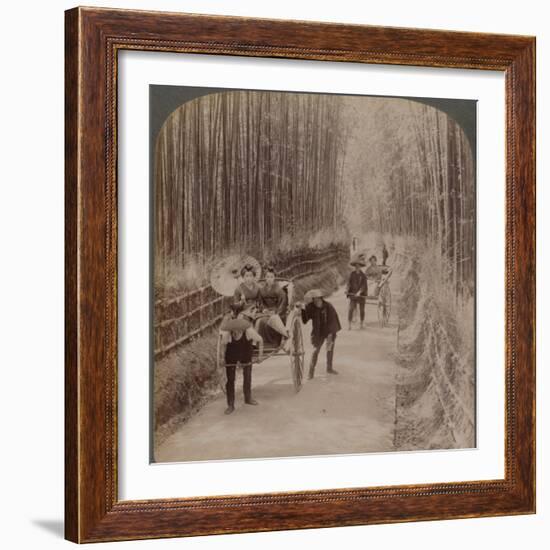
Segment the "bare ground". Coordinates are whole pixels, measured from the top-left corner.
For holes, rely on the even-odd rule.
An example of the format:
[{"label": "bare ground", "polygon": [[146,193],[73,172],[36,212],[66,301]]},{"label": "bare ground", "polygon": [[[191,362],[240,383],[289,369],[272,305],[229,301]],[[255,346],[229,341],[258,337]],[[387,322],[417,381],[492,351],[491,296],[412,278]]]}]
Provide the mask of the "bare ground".
[{"label": "bare ground", "polygon": [[[162,462],[336,454],[393,451],[395,408],[395,379],[396,369],[394,358],[396,339],[395,309],[397,280],[392,280],[394,308],[389,326],[384,328],[378,326],[376,306],[367,304],[365,330],[347,330],[347,301],[342,287],[329,299],[338,310],[343,329],[338,333],[333,367],[340,373],[332,376],[326,373],[324,348],[321,352],[313,381],[305,379],[300,393],[295,393],[291,377],[290,364],[287,357],[273,357],[254,367],[252,381],[254,398],[259,402],[258,406],[244,405],[241,391],[242,379],[237,377],[236,411],[230,415],[224,415],[225,397],[222,393],[203,407],[193,418],[183,424],[155,450],[155,462]],[[304,338],[306,345],[306,375],[311,351],[309,340],[310,324],[304,326]]]}]

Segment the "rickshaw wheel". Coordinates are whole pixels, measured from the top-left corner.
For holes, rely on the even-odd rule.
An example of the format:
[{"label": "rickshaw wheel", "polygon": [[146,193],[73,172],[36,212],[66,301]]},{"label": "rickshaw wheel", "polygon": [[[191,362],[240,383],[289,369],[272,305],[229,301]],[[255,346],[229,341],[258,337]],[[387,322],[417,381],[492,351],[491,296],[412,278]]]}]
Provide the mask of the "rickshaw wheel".
[{"label": "rickshaw wheel", "polygon": [[220,333],[217,340],[216,359],[216,364],[218,375],[218,381],[220,388],[225,395],[226,389],[227,375],[225,365],[224,357],[222,357],[222,334]]},{"label": "rickshaw wheel", "polygon": [[291,323],[290,336],[291,340],[290,345],[290,350],[289,355],[290,359],[291,375],[296,393],[300,391],[302,384],[304,369],[304,349],[301,322],[298,316],[296,314]]}]

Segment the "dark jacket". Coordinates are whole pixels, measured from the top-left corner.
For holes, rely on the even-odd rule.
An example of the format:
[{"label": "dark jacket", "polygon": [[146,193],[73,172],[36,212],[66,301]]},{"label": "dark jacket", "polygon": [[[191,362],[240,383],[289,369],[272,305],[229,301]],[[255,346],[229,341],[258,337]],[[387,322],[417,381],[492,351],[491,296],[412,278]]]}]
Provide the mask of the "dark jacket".
[{"label": "dark jacket", "polygon": [[350,274],[348,281],[347,290],[346,292],[349,294],[357,294],[359,291],[359,296],[367,296],[367,278],[364,272],[360,271],[359,272],[354,270]]},{"label": "dark jacket", "polygon": [[311,318],[312,324],[311,340],[314,347],[320,346],[325,338],[330,334],[336,334],[341,328],[340,322],[336,311],[332,304],[323,299],[323,305],[320,309],[312,302],[307,305],[301,312],[302,319],[303,323],[307,323]]}]

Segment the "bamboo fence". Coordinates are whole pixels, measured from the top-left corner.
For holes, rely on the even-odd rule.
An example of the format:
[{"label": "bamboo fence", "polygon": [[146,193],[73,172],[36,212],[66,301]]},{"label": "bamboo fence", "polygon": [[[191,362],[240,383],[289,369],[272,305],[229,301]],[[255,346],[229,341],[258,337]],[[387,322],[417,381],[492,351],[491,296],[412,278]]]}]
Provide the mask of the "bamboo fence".
[{"label": "bamboo fence", "polygon": [[[154,358],[158,360],[172,351],[211,330],[217,325],[228,310],[232,298],[219,295],[208,285],[200,288],[166,300],[159,300],[155,301],[154,336]],[[338,264],[349,256],[349,251],[345,248],[334,248],[330,250],[312,252],[305,258],[301,255],[289,259],[283,264],[277,266],[278,276],[295,281],[307,276],[318,274]]]}]

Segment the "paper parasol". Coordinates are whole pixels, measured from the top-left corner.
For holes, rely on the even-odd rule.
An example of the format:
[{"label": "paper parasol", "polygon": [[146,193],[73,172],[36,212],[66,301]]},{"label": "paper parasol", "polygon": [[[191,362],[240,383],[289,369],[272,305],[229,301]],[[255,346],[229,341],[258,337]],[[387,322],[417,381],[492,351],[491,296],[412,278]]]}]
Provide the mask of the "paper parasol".
[{"label": "paper parasol", "polygon": [[254,257],[247,255],[238,255],[234,254],[226,257],[217,262],[212,269],[210,277],[210,282],[213,289],[220,294],[224,296],[233,296],[236,288],[242,281],[240,274],[242,267],[248,264],[252,265],[256,272],[256,280],[260,278],[261,270],[260,264]]}]

